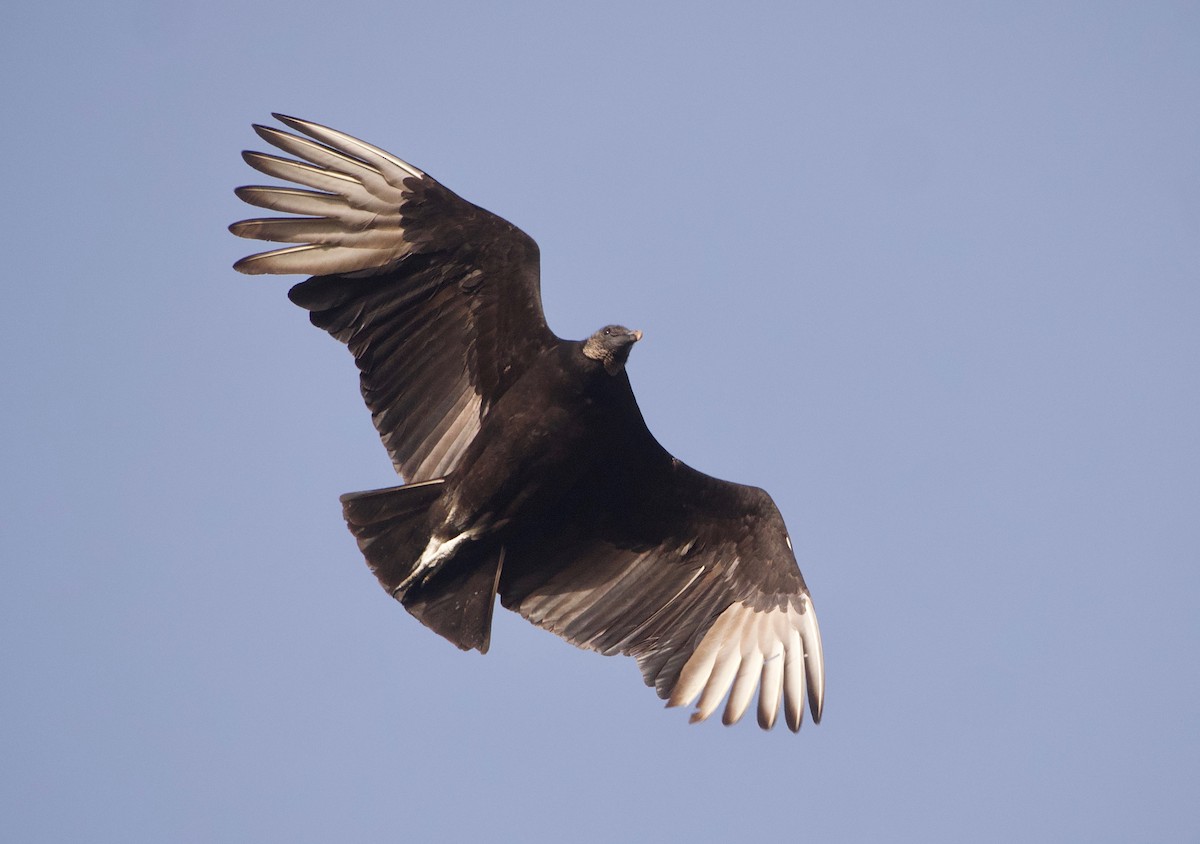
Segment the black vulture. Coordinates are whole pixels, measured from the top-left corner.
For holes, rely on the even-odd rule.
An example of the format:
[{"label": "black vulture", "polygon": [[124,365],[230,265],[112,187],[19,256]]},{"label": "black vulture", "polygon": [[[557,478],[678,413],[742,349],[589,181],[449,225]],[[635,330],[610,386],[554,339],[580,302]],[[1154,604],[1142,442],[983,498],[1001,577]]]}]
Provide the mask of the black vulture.
[{"label": "black vulture", "polygon": [[459,197],[416,168],[372,145],[313,122],[274,115],[298,135],[256,124],[257,135],[295,159],[248,151],[242,155],[251,168],[302,187],[246,186],[235,193],[251,205],[300,216],[245,220],[229,227],[238,236],[297,245],[244,257],[234,267],[245,274],[309,274],[288,295],[320,327],[348,346],[358,364],[363,397],[404,486],[342,495],[345,519],[378,582],[420,621],[461,648],[488,651],[494,601],[584,649],[635,656],[646,682],[672,706],[698,704],[691,720],[705,720],[728,695],[723,722],[738,722],[759,688],[758,722],[770,730],[782,700],[786,723],[794,732],[801,727],[806,693],[814,723],[821,717],[824,689],[822,646],[815,612],[780,513],[766,491],[705,476],[671,456],[647,430],[624,367],[641,332],[610,324],[583,341],[563,341],[548,328],[541,306],[538,245],[517,227]]}]

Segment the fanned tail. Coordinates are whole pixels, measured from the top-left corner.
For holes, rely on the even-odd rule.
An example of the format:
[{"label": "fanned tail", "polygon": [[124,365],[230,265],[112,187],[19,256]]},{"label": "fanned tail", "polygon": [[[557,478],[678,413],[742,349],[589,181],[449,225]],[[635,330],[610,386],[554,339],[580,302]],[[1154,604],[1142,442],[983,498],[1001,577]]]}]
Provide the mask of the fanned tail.
[{"label": "fanned tail", "polygon": [[476,649],[485,654],[490,644],[490,630],[497,586],[503,561],[503,549],[479,549],[469,544],[427,576],[409,583],[431,534],[429,510],[441,495],[444,478],[391,488],[346,494],[341,497],[346,521],[369,565],[384,589],[400,601],[410,613],[428,627],[463,650]]}]

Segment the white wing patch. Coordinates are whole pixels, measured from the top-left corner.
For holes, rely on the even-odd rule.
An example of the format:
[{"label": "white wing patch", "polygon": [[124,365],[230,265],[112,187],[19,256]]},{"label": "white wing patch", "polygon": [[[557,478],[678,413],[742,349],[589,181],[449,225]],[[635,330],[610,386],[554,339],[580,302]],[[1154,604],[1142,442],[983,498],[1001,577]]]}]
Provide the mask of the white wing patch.
[{"label": "white wing patch", "polygon": [[684,666],[668,702],[667,706],[688,706],[699,696],[697,707],[690,719],[693,723],[707,719],[729,693],[722,721],[727,725],[735,723],[745,714],[757,686],[759,690],[758,723],[766,730],[774,725],[782,697],[787,725],[793,731],[799,730],[803,717],[806,684],[813,711],[813,721],[819,721],[823,705],[824,677],[822,646],[815,612],[808,596],[802,596],[799,610],[790,603],[786,608],[758,611],[741,603],[734,603],[718,617]]},{"label": "white wing patch", "polygon": [[404,180],[423,177],[423,173],[383,150],[319,124],[278,115],[284,123],[322,143],[267,127],[255,126],[261,138],[303,161],[297,161],[257,152],[244,153],[245,161],[261,173],[316,190],[304,190],[287,187],[254,186],[239,188],[236,194],[249,204],[273,210],[310,216],[245,220],[232,225],[229,230],[242,237],[301,245],[251,255],[235,264],[235,269],[248,274],[292,274],[319,275],[354,272],[385,267],[409,253],[400,207],[411,192]]}]

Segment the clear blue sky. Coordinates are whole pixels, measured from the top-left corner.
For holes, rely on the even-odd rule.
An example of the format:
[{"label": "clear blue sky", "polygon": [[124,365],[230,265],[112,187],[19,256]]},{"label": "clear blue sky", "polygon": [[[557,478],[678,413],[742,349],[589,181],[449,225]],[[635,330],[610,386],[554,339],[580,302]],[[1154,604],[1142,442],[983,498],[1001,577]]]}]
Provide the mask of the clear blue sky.
[{"label": "clear blue sky", "polygon": [[[1200,841],[1200,242],[1200,6],[1194,3],[870,3],[686,4],[268,3],[11,4],[0,14],[4,251],[0,439],[0,837],[13,841],[178,842],[783,840],[938,841]],[[410,618],[377,587],[340,520],[338,493],[395,483],[344,351],[285,300],[290,279],[240,277],[229,265],[255,247],[224,230],[247,213],[230,189],[259,179],[238,158],[273,109],[328,123],[386,147],[529,232],[542,245],[544,301],[553,329],[574,338],[614,321],[644,329],[630,371],[651,429],[679,457],[710,473],[767,487],[783,510],[820,614],[829,676],[824,723],[800,733],[687,725],[685,712],[663,710],[630,661],[580,652],[505,612],[498,615],[491,654],[461,654]]]}]

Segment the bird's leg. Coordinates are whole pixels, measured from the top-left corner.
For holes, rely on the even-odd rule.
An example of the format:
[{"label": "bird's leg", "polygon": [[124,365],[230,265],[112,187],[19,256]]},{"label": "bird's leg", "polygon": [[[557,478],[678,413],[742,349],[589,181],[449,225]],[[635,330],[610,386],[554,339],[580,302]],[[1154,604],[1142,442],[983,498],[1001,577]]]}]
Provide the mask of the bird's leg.
[{"label": "bird's leg", "polygon": [[392,590],[393,597],[401,597],[414,586],[422,585],[456,553],[462,543],[474,539],[478,531],[470,530],[448,539],[440,539],[436,535],[432,537],[413,570],[411,574]]}]

